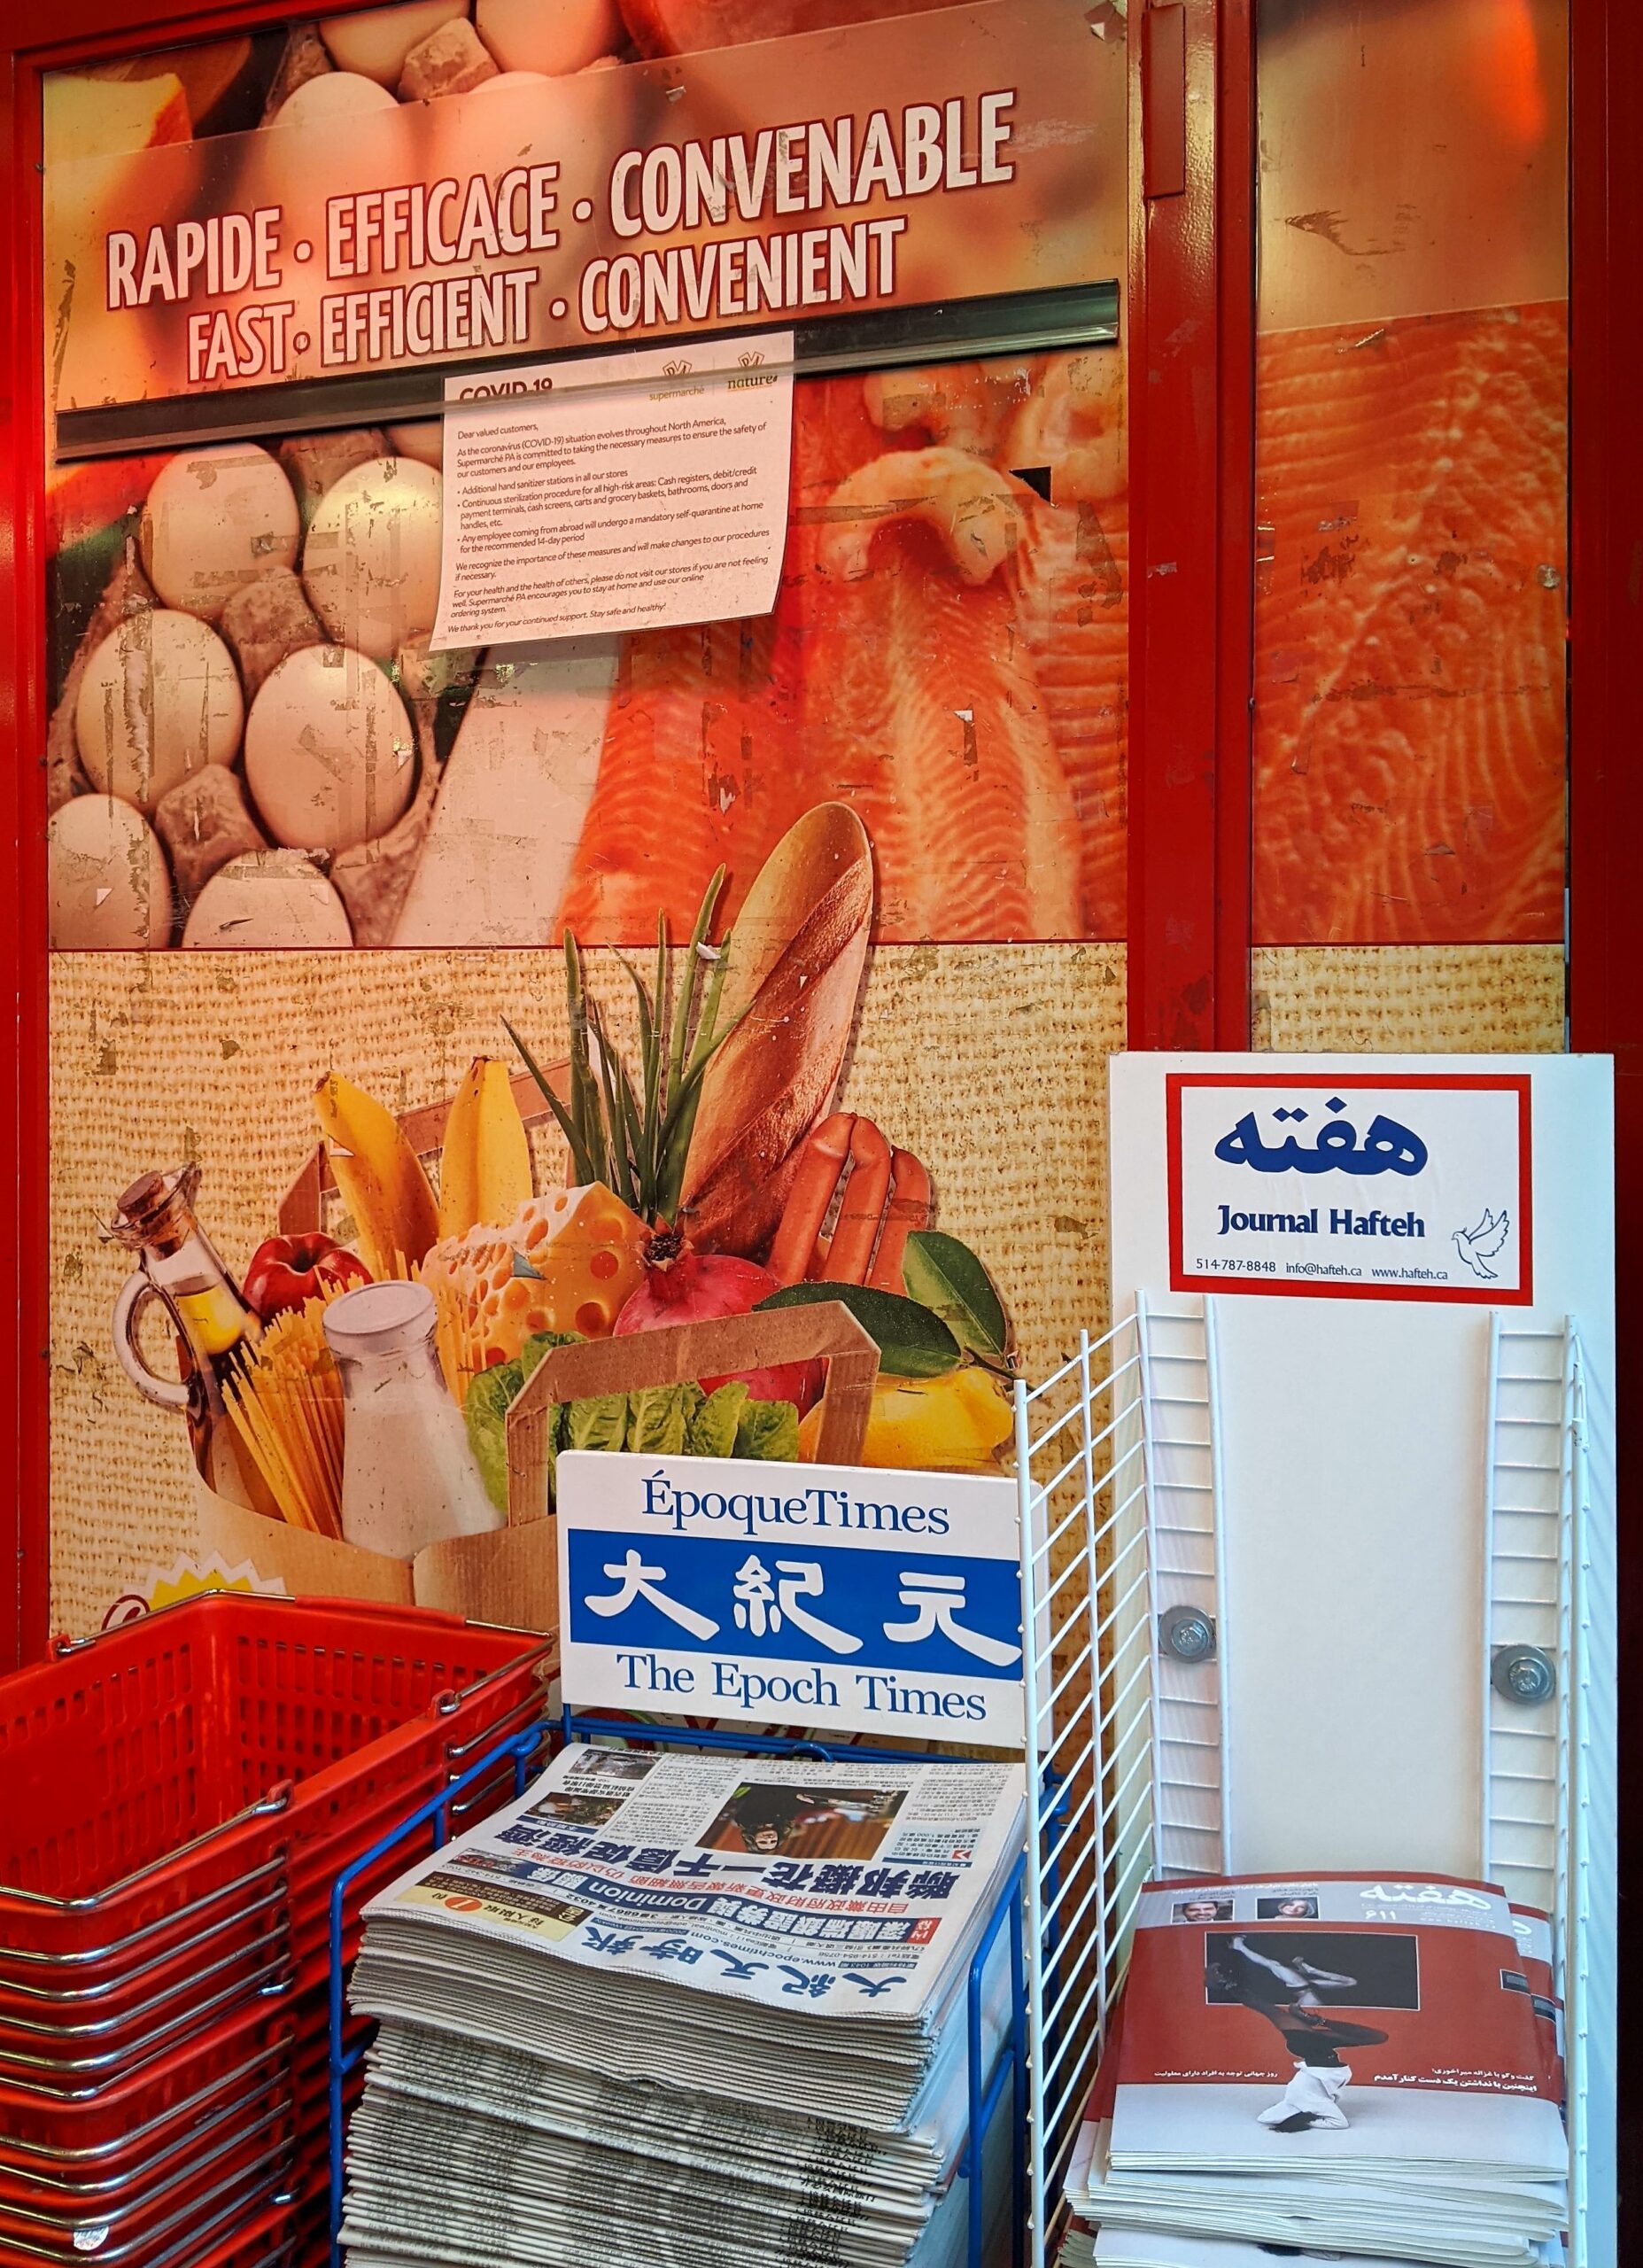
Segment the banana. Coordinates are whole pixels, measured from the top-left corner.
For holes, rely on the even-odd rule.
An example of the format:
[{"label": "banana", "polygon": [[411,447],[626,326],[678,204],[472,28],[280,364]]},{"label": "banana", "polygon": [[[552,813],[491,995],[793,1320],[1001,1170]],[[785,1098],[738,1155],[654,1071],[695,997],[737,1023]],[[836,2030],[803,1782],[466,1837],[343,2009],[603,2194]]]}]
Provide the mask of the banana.
[{"label": "banana", "polygon": [[529,1144],[505,1063],[482,1057],[473,1060],[452,1103],[441,1159],[438,1231],[440,1239],[461,1238],[479,1223],[506,1224],[533,1195]]},{"label": "banana", "polygon": [[434,1196],[422,1167],[392,1115],[347,1079],[333,1072],[321,1081],[314,1094],[316,1115],[339,1189],[353,1218],[367,1263],[378,1281],[405,1274],[407,1266],[419,1264],[439,1234]]}]

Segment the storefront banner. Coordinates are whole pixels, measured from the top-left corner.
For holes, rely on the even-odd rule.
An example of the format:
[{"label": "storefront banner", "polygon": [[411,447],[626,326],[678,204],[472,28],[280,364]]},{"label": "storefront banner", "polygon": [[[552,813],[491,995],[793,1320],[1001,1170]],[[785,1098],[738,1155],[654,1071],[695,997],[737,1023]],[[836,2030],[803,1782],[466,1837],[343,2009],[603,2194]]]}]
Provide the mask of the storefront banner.
[{"label": "storefront banner", "polygon": [[709,1714],[725,1721],[763,1723],[796,1715],[813,1728],[1015,1745],[1023,1738],[1021,1614],[1016,1489],[1006,1478],[918,1472],[566,1451],[557,1462],[563,1691],[570,1706]]},{"label": "storefront banner", "polygon": [[1533,1295],[1531,1083],[1522,1076],[1432,1075],[1414,1078],[1288,1073],[1171,1075],[1166,1088],[1172,1288],[1528,1305]]},{"label": "storefront banner", "polygon": [[482,402],[446,415],[441,597],[430,647],[434,652],[554,636],[588,635],[765,615],[774,607],[787,539],[793,412],[792,333],[788,330],[670,349],[641,350],[447,382],[447,399]]},{"label": "storefront banner", "polygon": [[891,308],[1087,284],[1120,274],[1126,144],[1123,68],[1068,0],[990,0],[985,4],[402,105],[323,128],[275,128],[58,167],[47,179],[47,278],[58,322],[58,412],[484,356],[575,350],[825,314]]}]

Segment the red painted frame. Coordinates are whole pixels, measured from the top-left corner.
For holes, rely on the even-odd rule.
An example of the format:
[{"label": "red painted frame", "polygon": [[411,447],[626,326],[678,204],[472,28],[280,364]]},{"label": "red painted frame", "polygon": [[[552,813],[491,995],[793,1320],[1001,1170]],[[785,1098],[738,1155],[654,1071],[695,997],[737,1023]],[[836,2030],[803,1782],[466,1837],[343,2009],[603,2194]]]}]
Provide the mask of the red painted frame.
[{"label": "red painted frame", "polygon": [[[1128,301],[1130,531],[1128,771],[1128,1041],[1135,1048],[1248,1047],[1252,907],[1255,129],[1254,0],[1151,0],[1131,42],[1131,179],[1144,193],[1132,196]],[[1184,20],[1185,88],[1148,67],[1147,18],[1174,12]],[[1183,138],[1187,165],[1179,192],[1156,159]]]},{"label": "red painted frame", "polygon": [[[1291,1070],[1268,1073],[1172,1073],[1166,1076],[1166,1177],[1171,1289],[1213,1293],[1226,1291],[1229,1278],[1189,1273],[1184,1268],[1181,1095],[1186,1088],[1309,1090],[1401,1089],[1508,1092],[1516,1097],[1518,1144],[1516,1205],[1524,1255],[1522,1285],[1511,1293],[1477,1289],[1411,1291],[1403,1295],[1415,1304],[1532,1306],[1534,1295],[1531,1084],[1527,1076],[1515,1074],[1396,1075],[1312,1073]],[[1233,1279],[1240,1294],[1316,1298],[1386,1299],[1385,1286],[1374,1284],[1344,1284],[1323,1280],[1237,1278]]]},{"label": "red painted frame", "polygon": [[[1643,1692],[1643,1540],[1637,1531],[1643,1498],[1643,1336],[1631,1297],[1632,1270],[1643,1257],[1643,893],[1638,889],[1636,846],[1643,837],[1643,441],[1634,405],[1643,345],[1643,15],[1630,0],[1571,0],[1570,409],[1571,413],[1569,961],[1570,1042],[1577,1050],[1612,1052],[1616,1060],[1616,1230],[1621,1298],[1617,1332],[1619,1672],[1622,1695],[1617,1819],[1622,1924],[1618,1940],[1619,2002],[1623,2013],[1643,2006],[1643,1956],[1634,1913],[1643,1879],[1643,1749],[1635,1697]],[[1643,2226],[1643,2089],[1629,2059],[1622,2059],[1617,2140],[1622,2259]]]}]

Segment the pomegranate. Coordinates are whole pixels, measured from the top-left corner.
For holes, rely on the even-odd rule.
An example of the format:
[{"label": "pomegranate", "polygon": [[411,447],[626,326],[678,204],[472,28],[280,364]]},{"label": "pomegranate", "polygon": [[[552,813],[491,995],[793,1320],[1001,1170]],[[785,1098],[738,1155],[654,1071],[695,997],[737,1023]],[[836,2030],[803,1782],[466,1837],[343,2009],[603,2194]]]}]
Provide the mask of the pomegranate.
[{"label": "pomegranate", "polygon": [[[651,1329],[747,1313],[780,1286],[774,1273],[755,1262],[730,1255],[697,1254],[681,1231],[663,1229],[652,1235],[642,1252],[645,1278],[627,1300],[616,1320],[612,1335],[620,1336]],[[733,1377],[748,1386],[750,1400],[794,1402],[802,1417],[821,1398],[825,1368],[819,1359],[700,1379],[703,1390],[709,1393]]]}]

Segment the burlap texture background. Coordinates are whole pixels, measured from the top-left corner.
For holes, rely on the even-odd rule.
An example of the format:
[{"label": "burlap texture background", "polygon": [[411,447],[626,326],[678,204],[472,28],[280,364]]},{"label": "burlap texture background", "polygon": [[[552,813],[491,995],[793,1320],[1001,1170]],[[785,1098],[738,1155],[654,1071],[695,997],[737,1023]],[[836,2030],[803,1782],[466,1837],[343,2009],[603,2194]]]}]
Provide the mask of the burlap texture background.
[{"label": "burlap texture background", "polygon": [[[182,1422],[142,1401],[113,1360],[108,1318],[129,1262],[97,1234],[119,1192],[144,1168],[199,1159],[202,1218],[231,1268],[242,1270],[316,1137],[309,1099],[322,1073],[338,1068],[399,1111],[448,1097],[473,1054],[507,1052],[503,1014],[550,1057],[564,1044],[562,969],[549,953],[63,956],[52,965],[52,1340],[50,1356],[54,1615],[58,1627],[93,1627],[116,1596],[197,1548],[185,1437]],[[1107,1312],[1105,1059],[1124,1040],[1124,951],[1120,945],[880,947],[872,958],[843,1095],[930,1166],[942,1224],[974,1246],[994,1271],[1015,1319],[1029,1377],[1040,1376]],[[1253,967],[1255,1044],[1286,1050],[1554,1050],[1562,1044],[1563,959],[1559,947],[1267,948]],[[589,956],[593,983],[630,1038],[625,978],[609,953]],[[541,1143],[539,1172],[557,1178],[556,1144]]]},{"label": "burlap texture background", "polygon": [[[199,1160],[201,1220],[231,1270],[242,1270],[316,1138],[310,1098],[319,1078],[336,1068],[400,1112],[448,1097],[474,1054],[508,1052],[500,1017],[511,1018],[543,1060],[562,1053],[565,1036],[562,964],[547,952],[60,956],[52,964],[52,1576],[56,1627],[94,1627],[114,1598],[197,1548],[186,1438],[182,1420],[142,1401],[113,1358],[109,1322],[130,1260],[98,1236],[118,1195],[143,1169]],[[1106,1312],[1105,1064],[1124,1030],[1124,959],[1121,947],[1050,945],[880,948],[872,960],[843,1098],[928,1164],[942,1224],[985,1257],[1015,1318],[1029,1376],[1042,1371]],[[589,954],[590,981],[628,1038],[627,980],[609,953]],[[542,1163],[555,1180],[561,1169],[548,1145]]]},{"label": "burlap texture background", "polygon": [[1560,1052],[1564,1045],[1564,954],[1561,944],[1302,947],[1258,948],[1252,959],[1252,1045],[1281,1051],[1453,1052]]}]

